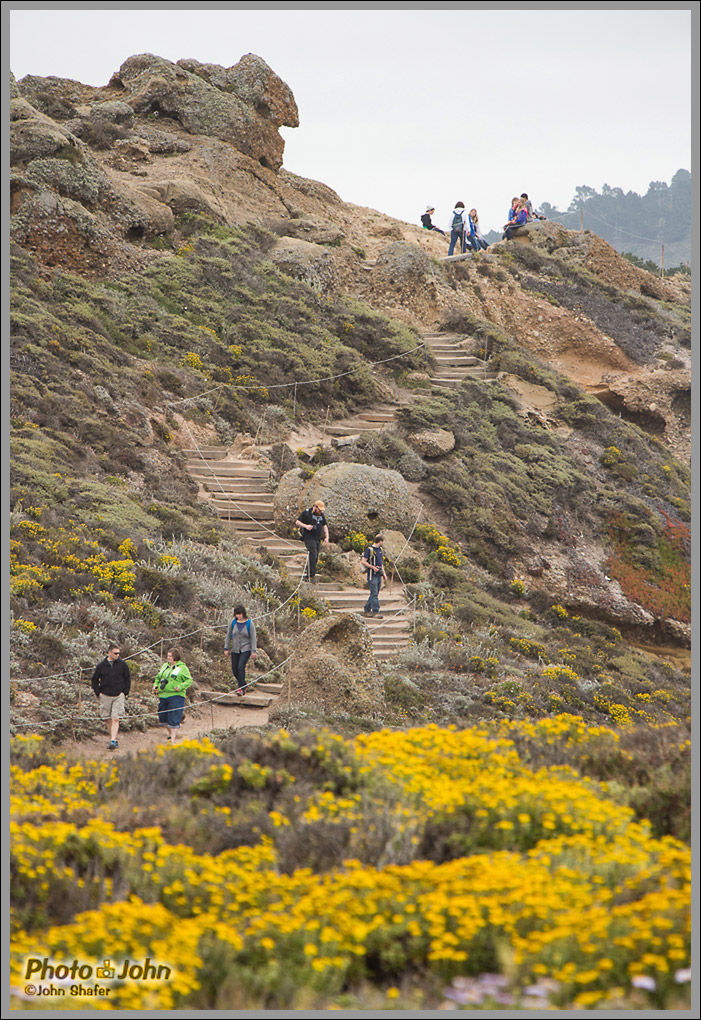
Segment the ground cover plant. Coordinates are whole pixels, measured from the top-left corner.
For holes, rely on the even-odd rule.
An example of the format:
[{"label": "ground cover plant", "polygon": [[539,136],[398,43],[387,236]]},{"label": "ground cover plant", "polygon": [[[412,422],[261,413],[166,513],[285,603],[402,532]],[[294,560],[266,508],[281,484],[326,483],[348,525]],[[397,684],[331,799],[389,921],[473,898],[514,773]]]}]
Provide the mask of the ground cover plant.
[{"label": "ground cover plant", "polygon": [[[514,723],[502,730],[428,728],[361,735],[351,742],[324,731],[227,736],[216,742],[188,742],[120,762],[72,764],[32,737],[18,743],[15,756],[12,885],[15,896],[13,984],[21,991],[26,956],[44,954],[55,960],[154,959],[173,968],[172,981],[113,984],[112,1008],[258,1008],[333,1007],[362,996],[368,984],[391,1000],[434,1007],[447,980],[503,971],[512,1004],[545,978],[551,1006],[602,1009],[644,985],[650,1007],[671,1008],[683,1002],[689,957],[689,849],[671,837],[656,838],[608,790],[563,765],[533,767],[519,749],[534,739],[561,752],[575,746],[579,755],[611,752],[618,734],[569,715],[533,726]],[[153,824],[154,799],[169,802],[167,825]]]}]

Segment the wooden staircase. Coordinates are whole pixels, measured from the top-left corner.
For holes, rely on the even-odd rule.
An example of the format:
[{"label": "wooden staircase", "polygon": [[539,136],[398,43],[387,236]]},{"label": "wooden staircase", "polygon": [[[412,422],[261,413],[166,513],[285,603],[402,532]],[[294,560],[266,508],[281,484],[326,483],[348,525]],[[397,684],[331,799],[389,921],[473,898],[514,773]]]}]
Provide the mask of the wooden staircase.
[{"label": "wooden staircase", "polygon": [[[401,585],[395,582],[392,589],[383,586],[379,595],[382,619],[364,618],[370,632],[375,656],[379,659],[387,659],[396,655],[409,645],[412,635],[413,609],[408,609],[409,604]],[[332,613],[351,612],[361,616],[369,594],[367,588],[352,587],[332,582],[319,582],[314,586],[318,594],[329,606]]]},{"label": "wooden staircase", "polygon": [[423,334],[423,339],[432,352],[437,363],[437,370],[430,380],[432,385],[450,388],[470,377],[486,380],[493,380],[497,378],[497,373],[488,370],[485,362],[474,356],[468,355],[464,348],[462,338],[455,334],[438,332],[428,332]]}]

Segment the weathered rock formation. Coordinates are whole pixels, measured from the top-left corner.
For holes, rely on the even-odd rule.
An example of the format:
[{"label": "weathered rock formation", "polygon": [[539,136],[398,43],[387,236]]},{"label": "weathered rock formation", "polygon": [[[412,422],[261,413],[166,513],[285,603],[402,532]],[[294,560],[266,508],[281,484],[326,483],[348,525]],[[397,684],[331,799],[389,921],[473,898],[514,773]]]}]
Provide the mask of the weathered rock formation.
[{"label": "weathered rock formation", "polygon": [[350,613],[337,613],[313,623],[306,628],[298,640],[295,653],[289,667],[289,680],[292,700],[295,705],[307,706],[326,713],[343,712],[371,716],[381,708],[383,697],[382,683],[374,656],[369,631],[358,616]]},{"label": "weathered rock formation", "polygon": [[274,512],[276,527],[287,532],[302,509],[311,505],[315,499],[324,499],[331,538],[337,540],[353,530],[372,536],[383,528],[392,528],[408,535],[419,511],[419,506],[410,493],[406,482],[399,472],[356,463],[334,463],[321,468],[307,481],[299,468],[283,475],[274,499]]}]

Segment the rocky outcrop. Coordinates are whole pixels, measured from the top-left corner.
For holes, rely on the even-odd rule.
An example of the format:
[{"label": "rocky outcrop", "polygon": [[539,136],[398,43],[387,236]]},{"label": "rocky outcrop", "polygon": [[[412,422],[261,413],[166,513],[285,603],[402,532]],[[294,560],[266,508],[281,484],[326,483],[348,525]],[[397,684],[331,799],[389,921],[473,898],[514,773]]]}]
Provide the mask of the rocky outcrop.
[{"label": "rocky outcrop", "polygon": [[305,480],[300,469],[294,469],[283,476],[273,504],[276,527],[289,533],[290,521],[294,521],[302,509],[311,505],[315,499],[324,499],[331,538],[336,541],[353,530],[372,536],[383,528],[390,528],[408,535],[419,511],[419,506],[410,493],[406,482],[399,472],[361,464],[339,462],[320,468],[309,480]]},{"label": "rocky outcrop", "polygon": [[270,256],[274,264],[283,272],[290,276],[303,280],[316,290],[323,293],[333,287],[336,277],[335,261],[332,254],[322,246],[298,238],[284,237],[276,242]]},{"label": "rocky outcrop", "polygon": [[358,616],[350,613],[335,613],[330,616],[315,622],[306,628],[298,640],[296,650],[287,671],[293,704],[326,713],[349,712],[358,715],[371,716],[382,708],[383,687],[374,657],[371,637],[367,628]]},{"label": "rocky outcrop", "polygon": [[[176,64],[151,54],[142,54],[128,58],[110,81],[110,87],[122,87],[125,101],[138,115],[173,119],[187,132],[194,135],[211,136],[233,144],[237,150],[258,161],[262,165],[277,171],[281,167],[284,142],[278,131],[279,125],[296,119],[296,105],[292,113],[293,98],[287,88],[259,57],[248,61],[242,66],[221,70],[223,79],[232,82],[224,89],[210,83],[202,71],[209,66],[186,61]],[[283,112],[285,89],[289,93],[287,114]],[[238,89],[251,98],[243,100],[233,87],[238,83]],[[217,79],[216,73],[212,72],[207,77]],[[197,71],[187,70],[189,66],[197,67]]]},{"label": "rocky outcrop", "polygon": [[426,429],[407,435],[407,442],[414,450],[422,456],[430,458],[437,458],[450,452],[455,447],[455,437],[452,431],[444,429]]},{"label": "rocky outcrop", "polygon": [[259,116],[270,121],[277,126],[299,127],[298,109],[292,91],[272,70],[263,59],[249,52],[236,65],[226,68],[189,59],[178,61],[178,65],[201,77],[211,85],[225,92],[232,92],[253,108]]}]

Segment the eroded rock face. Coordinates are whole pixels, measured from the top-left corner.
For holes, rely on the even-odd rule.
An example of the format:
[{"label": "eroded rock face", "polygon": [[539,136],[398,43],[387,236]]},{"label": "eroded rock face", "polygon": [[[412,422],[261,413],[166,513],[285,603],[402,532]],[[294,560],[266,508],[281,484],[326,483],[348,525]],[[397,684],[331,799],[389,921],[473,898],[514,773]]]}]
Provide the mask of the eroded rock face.
[{"label": "eroded rock face", "polygon": [[[124,89],[124,100],[138,115],[175,119],[189,134],[211,136],[231,143],[241,152],[274,170],[281,168],[284,142],[277,130],[280,123],[288,124],[293,114],[283,114],[283,91],[290,91],[258,57],[241,68],[218,69],[192,61],[182,61],[176,64],[150,54],[142,54],[128,58],[109,82],[112,87],[119,85]],[[238,83],[240,90],[254,99],[257,107],[234,91],[234,82]],[[210,84],[208,78],[215,81],[231,81],[224,91],[221,85]],[[276,91],[274,79],[281,84]],[[195,72],[188,67],[198,67]]]},{"label": "eroded rock face", "polygon": [[291,90],[272,70],[263,59],[249,52],[236,65],[226,68],[190,59],[178,61],[178,65],[201,77],[211,85],[225,92],[232,92],[245,102],[254,108],[258,115],[273,122],[278,127],[283,126],[296,127],[300,125],[297,105]]},{"label": "eroded rock face", "polygon": [[306,482],[299,469],[294,469],[283,476],[274,500],[275,526],[289,533],[290,524],[304,508],[312,505],[315,499],[323,499],[331,538],[336,541],[353,530],[372,536],[386,527],[408,535],[419,511],[419,506],[410,493],[406,482],[399,472],[362,464],[346,463],[334,463],[321,468]]},{"label": "eroded rock face", "polygon": [[326,713],[345,711],[370,717],[382,707],[383,697],[382,683],[374,657],[370,633],[358,615],[348,613],[336,613],[309,625],[299,637],[288,675],[291,689],[291,699],[295,705],[307,706]]}]

